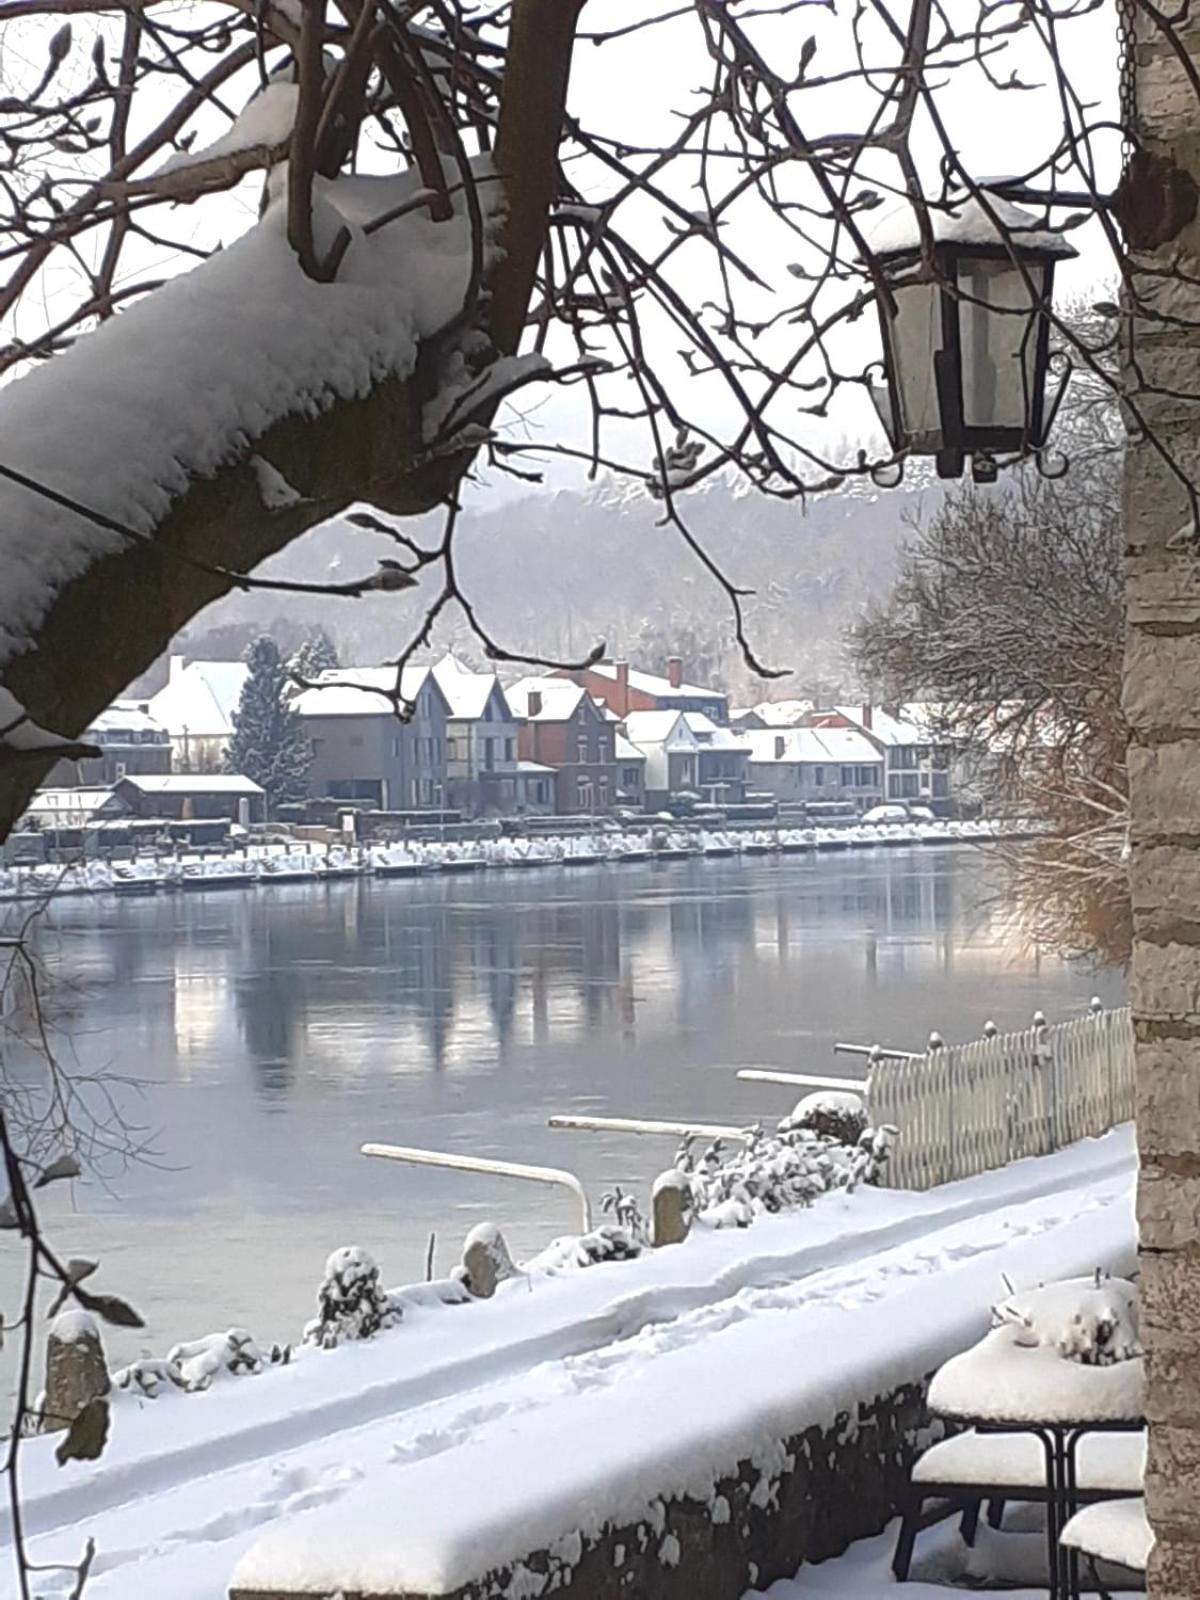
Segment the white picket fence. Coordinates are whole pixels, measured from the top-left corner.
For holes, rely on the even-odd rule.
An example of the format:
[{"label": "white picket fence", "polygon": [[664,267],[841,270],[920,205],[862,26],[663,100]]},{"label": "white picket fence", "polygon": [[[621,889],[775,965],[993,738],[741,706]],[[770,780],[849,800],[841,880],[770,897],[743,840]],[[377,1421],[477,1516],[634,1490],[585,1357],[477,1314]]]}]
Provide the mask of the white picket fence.
[{"label": "white picket fence", "polygon": [[1042,1155],[1131,1119],[1134,1113],[1134,1042],[1130,1010],[1126,1007],[1056,1024],[940,1048],[908,1061],[876,1061],[871,1068],[866,1096],[872,1125],[893,1124],[899,1133],[886,1181],[896,1188],[921,1189],[993,1169],[1027,1156]]}]

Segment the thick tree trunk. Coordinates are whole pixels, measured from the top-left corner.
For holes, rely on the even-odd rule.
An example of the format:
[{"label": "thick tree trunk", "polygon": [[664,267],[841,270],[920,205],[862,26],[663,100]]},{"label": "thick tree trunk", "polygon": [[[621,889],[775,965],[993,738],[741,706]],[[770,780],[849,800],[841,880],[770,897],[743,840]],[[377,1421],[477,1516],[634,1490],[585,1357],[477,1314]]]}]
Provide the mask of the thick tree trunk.
[{"label": "thick tree trunk", "polygon": [[[451,495],[474,452],[468,451],[413,468],[421,443],[421,406],[430,397],[439,352],[425,350],[412,380],[382,382],[366,400],[340,404],[315,420],[299,416],[280,421],[250,447],[271,462],[306,499],[292,509],[264,509],[253,470],[241,463],[192,484],[156,531],[153,540],[99,561],[59,593],[31,649],[3,665],[2,679],[38,724],[73,739],[164,647],[189,618],[233,587],[232,581],[200,572],[180,556],[245,574],[307,530],[360,498],[399,516],[428,511]],[[490,332],[499,354],[514,353],[521,337],[546,230],[546,217],[559,183],[558,154],[575,27],[584,0],[515,0],[496,157],[506,188],[507,214],[501,237],[503,254],[490,287]],[[53,760],[8,759],[0,746],[0,843],[6,837]]]},{"label": "thick tree trunk", "polygon": [[[1139,1192],[1150,1453],[1146,1486],[1149,1515],[1158,1537],[1148,1585],[1155,1600],[1200,1600],[1200,562],[1195,542],[1170,549],[1168,542],[1192,521],[1187,497],[1150,444],[1130,444],[1126,472],[1129,620],[1125,698],[1131,730],[1129,764],[1133,825],[1131,872],[1135,927],[1133,998],[1137,1036]],[[1188,274],[1190,283],[1167,280],[1157,308],[1181,323],[1137,321],[1131,331],[1133,357],[1147,380],[1194,397],[1200,390],[1200,225],[1194,218],[1180,230],[1167,213],[1171,192],[1142,176],[1126,225],[1132,242],[1174,232],[1176,237],[1144,254],[1146,265]],[[1200,178],[1200,106],[1183,64],[1160,35],[1143,22],[1137,72],[1137,111],[1142,147]],[[1200,411],[1194,399],[1144,397],[1147,420],[1194,483],[1200,476]],[[1174,28],[1193,64],[1200,65],[1200,8],[1172,8]]]}]

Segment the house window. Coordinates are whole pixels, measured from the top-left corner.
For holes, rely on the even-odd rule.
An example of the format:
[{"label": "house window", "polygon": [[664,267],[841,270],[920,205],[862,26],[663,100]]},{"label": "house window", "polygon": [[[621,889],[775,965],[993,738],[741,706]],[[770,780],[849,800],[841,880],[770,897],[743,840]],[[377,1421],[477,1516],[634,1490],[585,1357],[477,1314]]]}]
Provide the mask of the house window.
[{"label": "house window", "polygon": [[636,790],[639,785],[639,770],[637,765],[623,767],[621,774],[621,786],[628,790]]},{"label": "house window", "polygon": [[932,793],[935,798],[946,798],[949,794],[949,777],[947,773],[935,771],[932,776]]},{"label": "house window", "polygon": [[607,807],[609,796],[609,781],[607,775],[602,774],[598,780],[598,796],[600,808],[603,809]]},{"label": "house window", "polygon": [[486,736],[483,741],[484,759],[484,770],[491,772],[495,767],[495,739]]},{"label": "house window", "polygon": [[393,736],[391,740],[391,753],[393,757],[399,757],[402,752],[402,740],[401,736]]},{"label": "house window", "polygon": [[515,750],[516,741],[514,737],[509,737],[504,740],[505,746],[505,760],[511,762],[516,759]]},{"label": "house window", "polygon": [[821,765],[816,765],[813,770],[813,778],[814,786],[818,788],[824,787],[825,781],[825,768]]},{"label": "house window", "polygon": [[863,788],[869,788],[878,786],[879,778],[879,769],[875,766],[866,766],[857,768],[857,786]]},{"label": "house window", "polygon": [[457,759],[457,740],[454,738],[448,738],[446,742],[446,753],[448,761]]},{"label": "house window", "polygon": [[917,765],[917,748],[913,746],[897,746],[893,749],[891,764],[894,769],[915,769]]},{"label": "house window", "polygon": [[851,767],[841,767],[840,785],[845,788],[853,787],[855,783],[855,769]]},{"label": "house window", "polygon": [[582,810],[589,810],[593,808],[594,787],[592,779],[588,777],[578,777],[576,783],[576,800],[578,807]]},{"label": "house window", "polygon": [[889,776],[888,789],[888,795],[890,799],[912,799],[917,797],[919,792],[919,783],[918,774],[914,773],[894,773]]},{"label": "house window", "polygon": [[579,763],[586,764],[589,759],[589,744],[586,732],[582,732],[578,735],[577,744],[577,759]]},{"label": "house window", "polygon": [[349,746],[353,748],[361,748],[363,743],[362,735],[351,735],[349,738]]}]

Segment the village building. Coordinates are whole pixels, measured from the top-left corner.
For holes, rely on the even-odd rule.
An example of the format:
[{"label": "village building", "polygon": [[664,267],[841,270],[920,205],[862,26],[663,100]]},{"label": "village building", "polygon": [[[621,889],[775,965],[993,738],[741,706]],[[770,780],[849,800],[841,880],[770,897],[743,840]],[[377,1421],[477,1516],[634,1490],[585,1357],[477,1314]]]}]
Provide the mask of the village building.
[{"label": "village building", "polygon": [[183,655],[171,655],[168,683],[147,701],[148,716],[167,730],[172,746],[172,770],[183,773],[220,772],[232,734],[235,715],[249,668],[241,661],[186,661]]},{"label": "village building", "polygon": [[410,720],[401,720],[390,697],[396,687],[395,667],[333,668],[295,698],[294,707],[303,720],[312,751],[307,787],[311,798],[354,802],[364,808],[396,812],[447,808],[447,772],[448,702],[431,668],[405,667],[399,684],[402,699],[414,708]]},{"label": "village building", "polygon": [[249,826],[266,822],[266,795],[259,785],[241,774],[205,774],[129,775],[119,781],[112,792],[129,817],[169,821],[223,821]]},{"label": "village building", "polygon": [[696,789],[705,802],[717,805],[739,804],[745,801],[749,780],[750,743],[741,733],[716,723],[704,713],[686,712],[683,718],[698,744],[697,756]]},{"label": "village building", "polygon": [[94,719],[81,737],[81,743],[98,747],[99,756],[58,762],[45,779],[45,787],[55,789],[77,788],[106,789],[127,774],[164,774],[172,771],[172,741],[168,730],[150,714],[147,703],[119,699]]},{"label": "village building", "polygon": [[568,678],[531,676],[520,680],[505,690],[510,707],[522,720],[518,740],[520,759],[555,769],[555,810],[559,815],[604,813],[617,801],[618,769],[615,754],[616,726],[586,690]]},{"label": "village building", "polygon": [[518,724],[496,674],[475,671],[448,653],[431,670],[447,704],[446,747],[446,805],[468,817],[506,816],[526,807],[526,783],[537,780],[535,773],[522,774],[518,746]]},{"label": "village building", "polygon": [[753,789],[771,794],[777,801],[797,803],[854,802],[862,811],[880,802],[884,794],[884,762],[878,749],[858,730],[845,727],[800,727],[748,731],[745,737],[750,746],[749,775]]},{"label": "village building", "polygon": [[883,759],[886,801],[925,805],[936,811],[949,809],[953,800],[951,776],[954,752],[944,740],[939,741],[935,719],[927,707],[915,704],[887,708],[865,704],[858,706],[839,706],[828,712],[813,712],[812,726],[856,729],[870,741]]},{"label": "village building", "polygon": [[644,803],[651,810],[659,809],[682,795],[697,796],[699,740],[689,727],[683,713],[671,710],[632,711],[623,719],[622,727],[628,740],[642,752],[645,758],[644,781]]},{"label": "village building", "polygon": [[561,672],[559,676],[568,676],[605,704],[622,720],[631,712],[656,711],[700,712],[722,726],[729,721],[729,696],[719,689],[698,685],[685,680],[682,657],[674,656],[667,660],[665,676],[633,668],[625,661],[599,663],[585,669]]}]

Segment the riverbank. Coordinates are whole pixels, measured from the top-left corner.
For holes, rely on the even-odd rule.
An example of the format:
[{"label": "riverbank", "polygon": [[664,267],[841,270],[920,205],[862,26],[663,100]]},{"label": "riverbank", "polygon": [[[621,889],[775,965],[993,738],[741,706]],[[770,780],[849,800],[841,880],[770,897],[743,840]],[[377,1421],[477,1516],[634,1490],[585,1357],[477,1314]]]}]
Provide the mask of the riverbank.
[{"label": "riverbank", "polygon": [[239,888],[270,888],[297,883],[331,882],[368,876],[388,878],[483,871],[633,865],[651,862],[788,855],[887,847],[941,846],[1023,836],[1032,831],[1028,821],[983,819],[742,830],[656,828],[644,831],[604,830],[578,834],[443,841],[417,841],[362,847],[303,845],[247,845],[232,853],[203,855],[145,855],[132,859],[0,868],[0,901],[35,900],[64,895],[144,896],[177,892],[211,892]]}]

